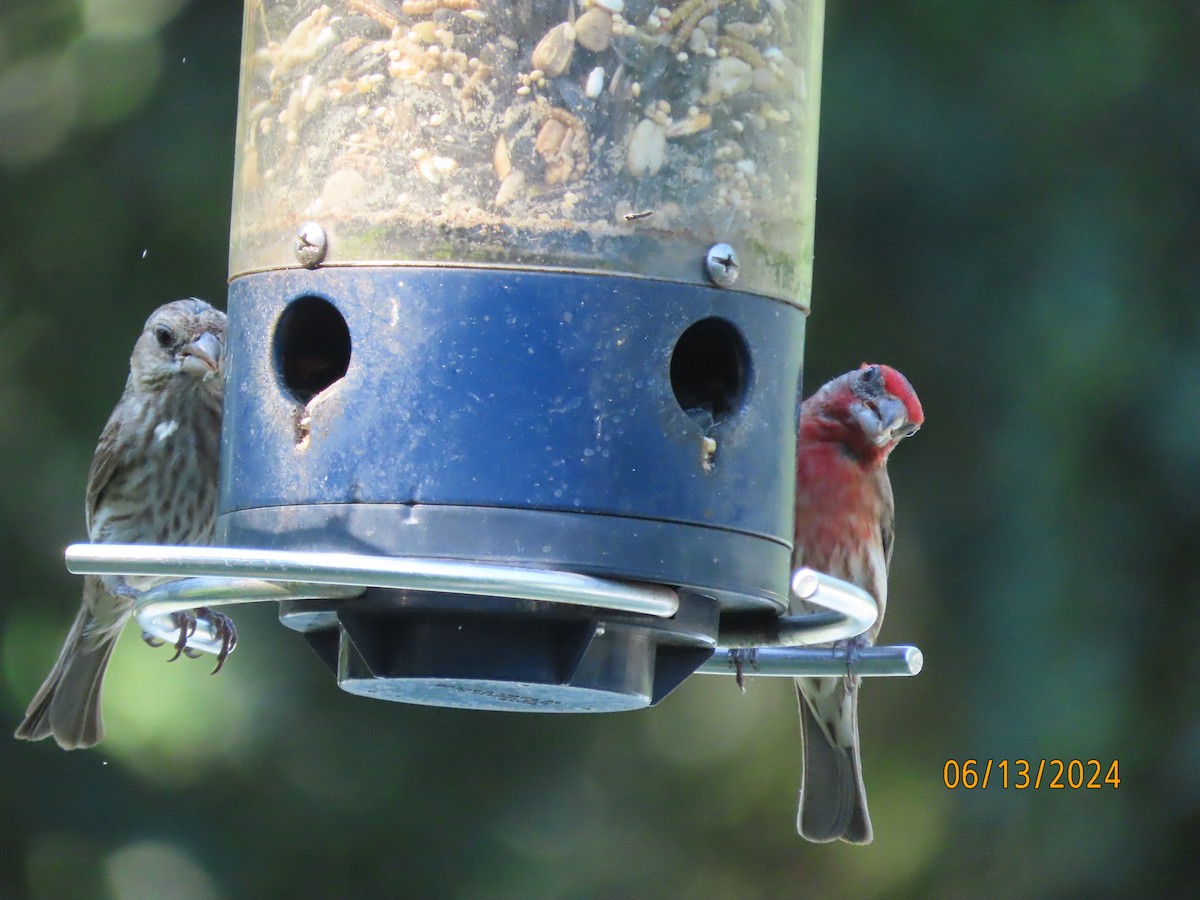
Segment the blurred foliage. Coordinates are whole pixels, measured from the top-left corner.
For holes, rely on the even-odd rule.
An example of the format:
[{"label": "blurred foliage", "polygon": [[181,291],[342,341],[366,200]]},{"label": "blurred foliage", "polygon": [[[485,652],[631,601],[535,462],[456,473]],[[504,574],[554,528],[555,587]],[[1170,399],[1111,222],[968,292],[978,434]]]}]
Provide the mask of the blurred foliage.
[{"label": "blurred foliage", "polygon": [[[793,832],[799,756],[791,685],[761,678],[741,697],[728,679],[693,678],[656,710],[611,716],[522,716],[389,705],[341,694],[316,658],[262,606],[238,611],[243,647],[216,680],[201,663],[165,666],[130,634],[118,650],[106,699],[111,738],[97,751],[71,754],[0,738],[0,797],[9,836],[0,847],[0,897],[657,897],[1197,895],[1195,851],[1200,835],[1200,523],[1200,129],[1200,12],[1192,4],[1012,0],[1002,3],[829,1],[823,97],[816,278],[807,352],[810,387],[868,358],[901,366],[921,393],[930,423],[892,462],[900,528],[885,639],[921,645],[928,663],[919,679],[870,681],[863,693],[864,752],[877,836],[871,848],[806,846]],[[0,561],[6,582],[0,614],[0,706],[11,729],[56,652],[78,599],[78,581],[62,569],[61,547],[82,537],[82,492],[94,441],[122,385],[131,336],[154,305],[187,294],[223,301],[241,10],[232,0],[8,0],[0,11]],[[942,764],[969,758],[1119,759],[1119,790],[946,790]]]}]

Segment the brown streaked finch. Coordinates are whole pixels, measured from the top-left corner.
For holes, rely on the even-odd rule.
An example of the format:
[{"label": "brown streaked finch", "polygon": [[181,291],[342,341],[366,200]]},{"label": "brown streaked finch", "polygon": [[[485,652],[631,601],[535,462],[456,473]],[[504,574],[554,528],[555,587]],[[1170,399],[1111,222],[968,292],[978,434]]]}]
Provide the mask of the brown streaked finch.
[{"label": "brown streaked finch", "polygon": [[[907,378],[888,365],[864,365],[827,383],[802,404],[798,432],[795,536],[793,567],[807,566],[853,584],[870,594],[878,605],[878,618],[867,632],[846,642],[852,666],[854,650],[874,644],[884,616],[894,533],[894,498],[886,466],[890,454],[901,440],[915,433],[925,420],[921,404]],[[866,845],[873,837],[861,769],[857,706],[858,677],[849,672],[844,678],[797,678],[804,759],[797,826],[802,837],[815,842],[843,841]],[[814,610],[805,603],[798,612]]]},{"label": "brown streaked finch", "polygon": [[[134,348],[125,389],[101,434],[89,474],[86,498],[86,523],[91,543],[151,543],[169,545],[204,545],[211,541],[215,515],[222,403],[225,314],[199,299],[182,299],[164,305],[150,315]],[[161,580],[153,577],[86,575],[81,607],[54,667],[29,706],[15,736],[32,741],[52,736],[63,749],[89,748],[102,740],[101,689],[106,668],[120,633],[132,615],[138,593]],[[209,619],[222,642],[217,670],[236,644],[236,633],[229,618],[205,608],[195,612]],[[174,660],[182,653],[193,654],[186,641],[196,627],[194,614],[175,614],[179,633]],[[162,645],[146,634],[147,643]]]}]

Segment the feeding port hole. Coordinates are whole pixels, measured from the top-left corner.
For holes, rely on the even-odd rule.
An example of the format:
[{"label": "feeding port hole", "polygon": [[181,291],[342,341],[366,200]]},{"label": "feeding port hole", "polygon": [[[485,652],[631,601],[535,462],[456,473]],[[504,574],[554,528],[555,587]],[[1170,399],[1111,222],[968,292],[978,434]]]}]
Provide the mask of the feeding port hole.
[{"label": "feeding port hole", "polygon": [[688,415],[706,425],[720,423],[738,411],[745,397],[750,373],[749,353],[741,333],[733,323],[721,317],[709,317],[695,322],[684,331],[676,343],[670,362],[670,381],[677,402]]},{"label": "feeding port hole", "polygon": [[351,338],[345,319],[336,307],[327,300],[314,296],[304,296],[293,301],[279,317],[274,336],[274,354],[276,370],[283,386],[299,404],[305,404],[346,374],[351,356]]}]

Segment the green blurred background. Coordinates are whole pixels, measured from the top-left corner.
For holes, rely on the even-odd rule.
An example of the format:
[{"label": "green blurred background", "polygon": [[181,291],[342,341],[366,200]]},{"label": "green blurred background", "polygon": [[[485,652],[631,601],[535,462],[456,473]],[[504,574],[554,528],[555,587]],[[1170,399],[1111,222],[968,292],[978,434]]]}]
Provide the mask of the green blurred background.
[{"label": "green blurred background", "polygon": [[[241,649],[217,679],[204,661],[167,666],[129,631],[113,662],[105,705],[110,737],[97,751],[69,754],[0,737],[0,897],[652,897],[1200,895],[1200,603],[1200,64],[1200,8],[1191,3],[830,0],[827,18],[814,306],[807,348],[808,389],[867,358],[902,367],[922,395],[929,425],[892,459],[899,528],[885,641],[919,644],[927,658],[920,678],[871,680],[863,691],[864,762],[877,838],[870,848],[805,845],[793,831],[799,764],[793,692],[786,680],[756,679],[741,696],[728,678],[693,678],[655,710],[610,716],[541,717],[396,706],[342,694],[314,655],[263,606],[238,610]],[[132,339],[150,308],[185,294],[224,302],[241,3],[230,0],[3,0],[0,16],[0,564],[0,705],[7,734],[45,673],[78,603],[79,581],[63,570],[62,547],[83,537],[82,493],[95,439],[122,386]],[[969,758],[1119,759],[1119,789],[948,791],[942,784],[944,762]]]}]

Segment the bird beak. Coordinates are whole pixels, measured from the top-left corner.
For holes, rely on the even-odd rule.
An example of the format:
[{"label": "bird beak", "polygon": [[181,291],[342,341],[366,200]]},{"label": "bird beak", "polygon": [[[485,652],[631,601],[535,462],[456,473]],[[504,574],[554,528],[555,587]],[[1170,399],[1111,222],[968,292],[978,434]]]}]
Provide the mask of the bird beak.
[{"label": "bird beak", "polygon": [[199,377],[208,378],[214,376],[221,370],[222,346],[220,340],[210,332],[205,332],[179,350],[181,371]]},{"label": "bird beak", "polygon": [[911,429],[908,419],[907,409],[902,401],[889,395],[877,400],[862,404],[855,413],[860,425],[870,441],[877,446],[882,447],[907,435]]}]

